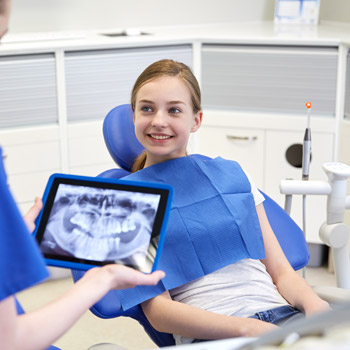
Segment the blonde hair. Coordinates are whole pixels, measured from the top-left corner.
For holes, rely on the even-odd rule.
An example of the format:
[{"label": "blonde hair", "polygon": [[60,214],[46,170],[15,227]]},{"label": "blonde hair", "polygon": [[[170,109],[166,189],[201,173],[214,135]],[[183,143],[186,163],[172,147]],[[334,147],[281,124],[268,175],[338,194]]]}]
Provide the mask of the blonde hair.
[{"label": "blonde hair", "polygon": [[[183,63],[174,61],[169,59],[163,59],[152,64],[145,69],[137,79],[132,90],[131,97],[131,106],[133,111],[135,112],[136,98],[140,88],[149,82],[158,78],[169,76],[176,77],[182,80],[189,89],[194,113],[201,111],[201,91],[197,80],[189,67]],[[144,152],[138,156],[133,165],[132,172],[136,172],[144,167],[146,160],[146,153]]]}]

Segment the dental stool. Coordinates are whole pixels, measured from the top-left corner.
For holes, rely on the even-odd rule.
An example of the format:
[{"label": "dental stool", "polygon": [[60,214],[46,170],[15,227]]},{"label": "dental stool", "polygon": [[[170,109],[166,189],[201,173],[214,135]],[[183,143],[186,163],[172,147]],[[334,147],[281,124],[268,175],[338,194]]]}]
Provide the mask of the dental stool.
[{"label": "dental stool", "polygon": [[[105,142],[111,156],[115,162],[120,168],[109,169],[98,176],[109,178],[120,178],[130,173],[134,162],[138,155],[143,151],[143,147],[138,141],[135,134],[133,120],[133,113],[129,104],[125,104],[114,108],[109,112],[104,121],[103,127],[103,131]],[[264,205],[271,226],[275,233],[286,256],[294,269],[298,270],[306,266],[309,260],[309,253],[305,239],[302,231],[299,227],[281,207],[263,192],[265,198]],[[160,347],[175,345],[175,342],[171,334],[158,332],[151,325],[144,314],[140,305],[135,306],[125,311],[123,311],[119,300],[115,292],[111,291],[90,309],[92,313],[101,318],[130,317],[138,321],[156,345]],[[73,279],[76,281],[83,276],[83,271],[72,270]],[[189,155],[193,157],[209,158],[202,155]]]}]

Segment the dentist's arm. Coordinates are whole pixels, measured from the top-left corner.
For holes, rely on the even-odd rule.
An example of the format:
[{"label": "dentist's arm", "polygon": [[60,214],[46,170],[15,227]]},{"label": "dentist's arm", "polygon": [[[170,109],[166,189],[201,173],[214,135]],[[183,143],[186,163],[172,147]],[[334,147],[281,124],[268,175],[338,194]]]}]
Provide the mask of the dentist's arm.
[{"label": "dentist's arm", "polygon": [[[132,288],[138,285],[156,285],[165,274],[161,271],[157,271],[150,274],[144,274],[134,269],[124,266],[111,264],[98,268],[89,269],[82,278],[69,290],[59,298],[36,311],[18,316],[16,309],[14,298],[12,296],[0,301],[0,336],[1,350],[35,350],[44,349],[48,347],[68,330],[87,310],[104,296],[109,291],[113,289],[121,289]],[[37,198],[34,204],[23,218],[31,232],[35,226],[35,220],[42,207],[42,203],[41,199]]]},{"label": "dentist's arm", "polygon": [[8,28],[9,19],[11,6],[11,0],[0,0],[0,38],[7,32]]},{"label": "dentist's arm", "polygon": [[131,288],[137,285],[156,285],[160,279],[164,277],[164,273],[160,271],[147,275],[128,267],[117,265],[107,265],[101,268],[95,268],[88,271],[72,288],[59,298],[48,305],[36,311],[30,313],[17,316],[15,305],[13,297],[10,297],[0,302],[0,328],[1,350],[8,350],[18,349],[22,350],[34,350],[45,349],[68,330],[88,309],[105,295],[110,289],[120,289]]}]

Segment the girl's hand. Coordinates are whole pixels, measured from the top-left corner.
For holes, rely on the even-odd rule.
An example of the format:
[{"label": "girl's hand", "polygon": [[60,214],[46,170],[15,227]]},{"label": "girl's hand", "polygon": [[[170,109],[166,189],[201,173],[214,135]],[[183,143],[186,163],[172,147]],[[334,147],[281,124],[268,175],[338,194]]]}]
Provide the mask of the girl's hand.
[{"label": "girl's hand", "polygon": [[312,302],[307,304],[307,305],[304,309],[305,315],[307,316],[320,312],[331,310],[329,303],[319,298],[318,298]]},{"label": "girl's hand", "polygon": [[36,197],[33,205],[26,214],[25,214],[23,218],[30,232],[33,232],[35,228],[35,221],[39,214],[43,206],[42,201],[40,198]]},{"label": "girl's hand", "polygon": [[239,337],[258,337],[265,333],[278,329],[279,327],[271,323],[252,318],[241,318],[240,321],[241,324],[238,327],[238,331],[236,335],[234,336]]}]

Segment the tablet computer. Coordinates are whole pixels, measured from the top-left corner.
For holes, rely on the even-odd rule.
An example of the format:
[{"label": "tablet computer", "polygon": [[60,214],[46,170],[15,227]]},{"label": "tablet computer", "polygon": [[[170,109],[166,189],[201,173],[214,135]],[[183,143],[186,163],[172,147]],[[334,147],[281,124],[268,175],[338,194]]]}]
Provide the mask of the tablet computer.
[{"label": "tablet computer", "polygon": [[126,265],[147,273],[156,269],[162,247],[172,199],[172,188],[168,185],[96,177],[92,177],[61,174],[53,174],[49,179],[43,197],[43,208],[37,220],[34,234],[41,251],[48,265],[83,270],[112,263],[116,263]]}]

